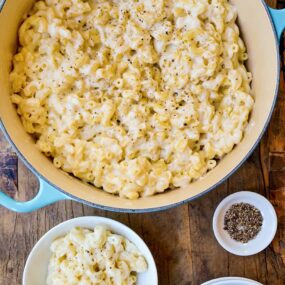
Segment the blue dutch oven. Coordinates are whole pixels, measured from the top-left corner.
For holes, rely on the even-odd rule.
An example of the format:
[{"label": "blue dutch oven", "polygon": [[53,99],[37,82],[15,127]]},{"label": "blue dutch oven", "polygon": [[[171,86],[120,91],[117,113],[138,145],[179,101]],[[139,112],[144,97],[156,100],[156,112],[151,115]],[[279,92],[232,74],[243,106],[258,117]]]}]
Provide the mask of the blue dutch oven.
[{"label": "blue dutch oven", "polygon": [[18,212],[29,212],[60,200],[69,199],[79,201],[94,207],[119,212],[149,212],[162,210],[188,202],[205,194],[215,188],[233,174],[249,156],[258,144],[270,120],[278,93],[280,70],[279,41],[285,25],[285,11],[268,8],[263,0],[236,0],[230,1],[237,7],[239,24],[249,55],[248,68],[253,74],[253,88],[255,99],[255,105],[243,140],[232,152],[223,158],[216,168],[211,171],[201,179],[179,189],[150,197],[146,197],[133,201],[126,200],[107,193],[83,182],[54,167],[51,161],[47,158],[37,149],[33,140],[24,130],[16,111],[10,100],[10,96],[8,77],[11,66],[11,59],[16,49],[17,31],[23,14],[30,8],[34,1],[30,0],[9,0],[0,4],[1,9],[0,18],[0,94],[1,102],[0,106],[1,128],[19,156],[30,170],[39,178],[39,193],[29,202],[19,202],[12,199],[0,191],[0,204],[9,209]]}]

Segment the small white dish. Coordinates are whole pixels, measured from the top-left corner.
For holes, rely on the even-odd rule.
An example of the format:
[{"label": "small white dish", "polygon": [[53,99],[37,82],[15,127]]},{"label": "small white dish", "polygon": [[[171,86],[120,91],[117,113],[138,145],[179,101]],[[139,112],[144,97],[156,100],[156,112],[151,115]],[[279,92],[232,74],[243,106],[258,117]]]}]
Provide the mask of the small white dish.
[{"label": "small white dish", "polygon": [[[216,238],[219,243],[224,249],[233,254],[241,256],[247,256],[256,254],[263,250],[270,244],[274,237],[276,233],[277,227],[277,218],[276,213],[271,203],[265,198],[257,193],[245,191],[241,191],[233,194],[225,198],[218,206],[215,211],[213,218],[213,230]],[[224,217],[227,210],[234,204],[242,202],[248,203],[254,206],[261,211],[263,218],[263,224],[261,230],[258,234],[256,238],[252,240],[245,244],[236,241],[230,237],[226,230],[224,230]]]},{"label": "small white dish", "polygon": [[144,242],[136,233],[125,225],[111,219],[93,216],[86,216],[73,219],[64,222],[56,226],[47,232],[36,244],[32,250],[26,262],[24,270],[22,285],[33,285],[46,284],[47,270],[50,257],[50,245],[56,238],[66,235],[73,227],[81,227],[91,229],[95,227],[95,225],[101,224],[106,226],[113,232],[121,235],[133,242],[144,256],[148,264],[148,269],[146,272],[138,274],[138,278],[137,285],[143,285],[147,284],[156,285],[158,284],[158,279],[156,266],[152,255],[146,244]]},{"label": "small white dish", "polygon": [[262,284],[253,280],[247,279],[248,278],[234,277],[226,277],[224,278],[220,278],[212,280],[202,284],[200,285],[262,285]]}]

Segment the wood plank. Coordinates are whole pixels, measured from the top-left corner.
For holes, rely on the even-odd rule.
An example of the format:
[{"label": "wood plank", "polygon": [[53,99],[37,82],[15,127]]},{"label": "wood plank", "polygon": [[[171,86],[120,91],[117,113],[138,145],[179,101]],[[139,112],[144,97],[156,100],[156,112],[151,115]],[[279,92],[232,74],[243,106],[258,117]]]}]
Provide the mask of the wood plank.
[{"label": "wood plank", "polygon": [[191,242],[190,247],[192,248],[193,264],[192,263],[193,268],[194,280],[193,284],[200,284],[208,280],[228,275],[228,254],[218,244],[214,237],[212,230],[212,218],[214,210],[217,205],[223,198],[227,196],[228,190],[228,186],[226,182],[217,189],[198,200],[189,204],[189,211],[190,233]]},{"label": "wood plank", "polygon": [[[277,104],[275,109],[273,115],[268,131],[261,144],[261,149],[260,156],[267,195],[276,209],[279,221],[277,234],[271,246],[266,251],[266,260],[268,276],[268,284],[274,284],[275,280],[280,280],[281,284],[285,284],[285,260],[284,255],[285,233],[285,208],[284,204],[285,186],[284,172],[285,164],[284,154],[285,148],[285,132],[284,128],[285,118],[284,114],[285,110],[285,89],[284,78],[285,74],[284,65],[284,57],[283,55],[282,68],[283,72],[281,73],[280,86]],[[285,7],[285,1],[279,1],[279,8]],[[281,46],[284,48],[284,38]]]},{"label": "wood plank", "polygon": [[273,113],[272,120],[271,120],[268,132],[269,140],[269,151],[272,152],[284,152],[285,150],[285,127],[284,129],[285,123],[285,118],[284,114],[285,106],[285,91],[284,78],[285,77],[281,76],[280,81],[280,89],[277,102],[277,106],[274,111]]},{"label": "wood plank", "polygon": [[271,193],[275,190],[279,190],[283,188],[285,184],[285,153],[270,153],[269,157],[270,159],[270,165],[269,182]]},{"label": "wood plank", "polygon": [[[278,230],[275,238],[271,246],[266,251],[266,259],[268,284],[285,284],[285,261],[284,257],[285,229],[285,212],[284,203],[285,187],[284,172],[285,162],[284,158],[285,144],[285,132],[284,128],[285,118],[284,114],[285,110],[285,89],[284,78],[285,74],[284,63],[284,55],[283,53],[282,70],[280,81],[280,86],[277,103],[269,128],[261,143],[260,152],[260,157],[267,196],[271,201],[275,208],[278,216]],[[285,8],[285,1],[278,1],[278,8]],[[268,1],[275,7],[276,1]],[[283,38],[282,45],[283,50],[285,53]]]},{"label": "wood plank", "polygon": [[0,189],[4,189],[7,194],[12,197],[16,197],[17,192],[18,188],[18,158],[16,154],[12,152],[0,152]]},{"label": "wood plank", "polygon": [[269,181],[270,193],[269,197],[276,210],[277,215],[279,221],[277,234],[274,240],[273,245],[273,249],[276,254],[280,257],[280,263],[281,261],[285,267],[285,153],[270,153],[270,166]]}]

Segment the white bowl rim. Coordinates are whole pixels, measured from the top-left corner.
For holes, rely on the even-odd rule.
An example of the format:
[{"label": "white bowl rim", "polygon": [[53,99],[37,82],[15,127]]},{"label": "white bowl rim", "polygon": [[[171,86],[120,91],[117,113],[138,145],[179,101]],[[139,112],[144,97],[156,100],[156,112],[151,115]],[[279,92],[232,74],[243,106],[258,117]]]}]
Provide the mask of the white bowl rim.
[{"label": "white bowl rim", "polygon": [[[26,260],[22,277],[22,285],[30,285],[25,282],[27,278],[27,271],[29,267],[33,256],[40,247],[42,242],[46,239],[51,235],[58,231],[62,227],[70,223],[71,224],[77,222],[82,222],[87,221],[91,219],[96,221],[96,223],[101,224],[109,226],[114,225],[122,229],[123,229],[131,235],[132,235],[141,242],[141,244],[144,248],[144,252],[141,253],[145,256],[145,252],[148,257],[148,266],[151,266],[154,272],[154,279],[156,280],[156,284],[151,285],[158,285],[158,276],[156,264],[152,254],[149,248],[143,239],[133,230],[126,225],[113,219],[100,216],[83,216],[69,219],[60,223],[53,227],[44,234],[36,243],[33,247],[28,256]],[[128,239],[130,237],[122,235]],[[137,243],[133,242],[135,245]]]},{"label": "white bowl rim", "polygon": [[[262,285],[261,283],[257,282],[257,281],[242,277],[221,277],[223,278],[219,278],[211,280],[201,284],[202,285],[218,285],[220,284],[216,282],[229,281],[242,281],[249,282],[249,284],[256,285]],[[220,285],[222,285],[221,283]]]},{"label": "white bowl rim", "polygon": [[[227,251],[235,255],[242,256],[250,256],[258,253],[267,248],[274,238],[277,230],[278,224],[278,219],[274,208],[267,198],[255,192],[247,191],[239,191],[228,196],[223,199],[219,204],[214,213],[212,222],[212,226],[214,233],[216,239],[221,246]],[[241,197],[248,198],[252,198],[257,201],[261,201],[265,203],[267,207],[267,210],[271,213],[274,218],[272,222],[272,229],[269,234],[268,238],[259,248],[248,250],[247,253],[240,251],[233,247],[228,246],[224,241],[222,237],[220,236],[218,228],[218,218],[221,211],[228,205],[230,205],[230,201],[234,198],[243,198]],[[258,206],[253,203],[254,206],[258,207]],[[261,210],[263,209],[258,209]]]}]

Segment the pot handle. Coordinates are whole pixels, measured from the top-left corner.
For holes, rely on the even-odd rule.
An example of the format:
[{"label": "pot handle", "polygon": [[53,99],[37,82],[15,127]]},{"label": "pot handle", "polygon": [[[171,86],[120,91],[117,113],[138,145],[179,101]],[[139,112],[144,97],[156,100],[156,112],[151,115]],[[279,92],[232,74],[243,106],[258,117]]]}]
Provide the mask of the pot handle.
[{"label": "pot handle", "polygon": [[283,32],[285,28],[285,9],[281,9],[281,10],[274,9],[269,7],[268,9],[273,21],[278,39],[279,43],[281,38]]},{"label": "pot handle", "polygon": [[37,194],[33,199],[29,201],[23,202],[16,201],[4,193],[0,191],[0,205],[1,205],[13,211],[20,213],[24,213],[31,212],[48,205],[58,201],[63,200],[70,199],[70,197],[69,197],[63,193],[57,190],[52,186],[43,180],[44,179],[39,178],[39,190]]}]

